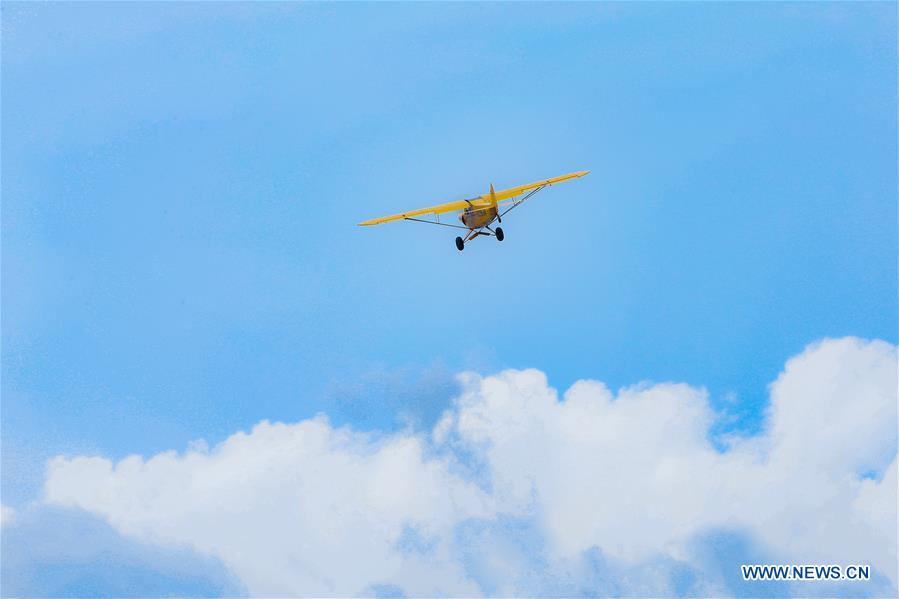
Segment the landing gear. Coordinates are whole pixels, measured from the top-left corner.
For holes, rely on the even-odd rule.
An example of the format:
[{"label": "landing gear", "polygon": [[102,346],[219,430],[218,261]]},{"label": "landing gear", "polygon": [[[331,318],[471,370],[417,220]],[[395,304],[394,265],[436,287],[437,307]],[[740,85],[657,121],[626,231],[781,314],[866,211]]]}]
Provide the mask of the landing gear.
[{"label": "landing gear", "polygon": [[504,239],[504,233],[502,228],[501,227],[497,227],[495,231],[495,234],[497,241],[503,241]]},{"label": "landing gear", "polygon": [[458,250],[461,251],[464,249],[464,243],[462,239],[462,238],[457,236],[455,239],[455,244]]}]

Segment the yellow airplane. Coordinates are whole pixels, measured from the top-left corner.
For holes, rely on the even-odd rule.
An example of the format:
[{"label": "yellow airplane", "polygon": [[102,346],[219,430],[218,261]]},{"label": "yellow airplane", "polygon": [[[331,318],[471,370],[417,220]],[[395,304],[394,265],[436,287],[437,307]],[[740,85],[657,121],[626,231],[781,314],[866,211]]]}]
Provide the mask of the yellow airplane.
[{"label": "yellow airplane", "polygon": [[[468,231],[464,237],[457,236],[455,242],[457,249],[462,252],[466,243],[481,235],[495,236],[498,241],[505,239],[502,227],[491,228],[490,226],[495,220],[502,224],[502,217],[541,190],[551,185],[587,175],[590,171],[585,170],[498,191],[491,184],[489,193],[468,199],[455,201],[361,222],[360,226],[376,225],[399,220],[406,220],[464,229]],[[462,211],[458,218],[464,226],[440,222],[440,214]],[[513,203],[500,212],[500,202],[514,200]],[[419,219],[415,217],[432,214],[436,220]]]}]

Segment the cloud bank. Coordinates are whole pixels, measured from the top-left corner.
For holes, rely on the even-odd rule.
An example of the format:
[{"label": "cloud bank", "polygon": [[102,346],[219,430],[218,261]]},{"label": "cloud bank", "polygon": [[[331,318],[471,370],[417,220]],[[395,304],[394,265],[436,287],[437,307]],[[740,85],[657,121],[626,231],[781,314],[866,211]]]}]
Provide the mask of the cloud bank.
[{"label": "cloud bank", "polygon": [[[539,370],[505,371],[493,376],[460,375],[462,391],[431,432],[409,430],[387,435],[333,427],[324,416],[292,424],[262,422],[210,449],[197,443],[184,453],[165,452],[146,459],[133,455],[116,463],[102,457],[58,457],[49,462],[43,496],[47,504],[78,507],[103,518],[120,533],[147,543],[190,548],[223,561],[252,594],[259,596],[446,595],[547,595],[616,594],[633,595],[896,594],[897,460],[897,348],[884,342],[847,338],[821,341],[790,360],[770,389],[770,405],[762,434],[726,439],[724,450],[709,440],[715,417],[704,390],[681,384],[638,385],[613,393],[598,381],[579,381],[559,397]],[[874,579],[868,583],[768,585],[740,581],[739,564],[745,562],[871,564]]]},{"label": "cloud bank", "polygon": [[238,596],[247,592],[222,563],[212,557],[199,555],[183,547],[164,547],[123,537],[102,520],[81,510],[34,504],[17,514],[15,520],[4,524],[0,534],[2,557],[0,565],[0,594],[4,597],[85,597]]}]

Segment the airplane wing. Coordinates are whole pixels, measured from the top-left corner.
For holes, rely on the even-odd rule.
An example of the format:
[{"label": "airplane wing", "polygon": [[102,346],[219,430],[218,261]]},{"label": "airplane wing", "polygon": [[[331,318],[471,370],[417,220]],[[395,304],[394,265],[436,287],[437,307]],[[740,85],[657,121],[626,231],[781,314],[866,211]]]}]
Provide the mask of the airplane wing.
[{"label": "airplane wing", "polygon": [[[495,191],[496,201],[504,201],[516,197],[529,190],[569,180],[587,175],[591,171],[580,171],[576,172],[519,186],[503,190]],[[490,194],[484,194],[481,199],[490,199]]]},{"label": "airplane wing", "polygon": [[481,198],[476,197],[469,200],[463,200],[455,201],[424,208],[409,211],[393,215],[367,220],[358,224],[361,226],[375,225],[427,214],[440,214],[462,210],[470,205],[469,202],[479,201]]},{"label": "airplane wing", "polygon": [[[383,217],[363,221],[358,225],[363,226],[375,225],[410,218],[427,214],[440,214],[459,211],[474,204],[479,206],[492,205],[492,194],[489,193],[466,200],[455,201]],[[499,202],[514,198],[530,190],[584,176],[591,171],[579,171],[573,173],[539,181],[495,192],[495,200]]]}]

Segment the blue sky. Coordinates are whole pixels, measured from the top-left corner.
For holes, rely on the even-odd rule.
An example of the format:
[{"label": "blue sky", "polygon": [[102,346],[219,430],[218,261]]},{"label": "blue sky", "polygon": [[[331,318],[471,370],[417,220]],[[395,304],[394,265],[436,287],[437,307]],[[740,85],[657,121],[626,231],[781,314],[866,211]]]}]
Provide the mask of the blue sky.
[{"label": "blue sky", "polygon": [[[829,4],[88,4],[4,4],[2,8],[2,503],[19,507],[39,496],[44,461],[57,454],[150,455],[203,438],[213,444],[264,419],[294,423],[323,411],[337,424],[388,431],[408,425],[428,429],[457,391],[455,372],[537,367],[560,390],[585,377],[604,381],[612,390],[642,381],[679,381],[708,388],[710,405],[727,413],[722,431],[759,431],[771,384],[788,358],[819,338],[851,336],[897,342],[896,7],[891,3]],[[506,241],[478,240],[459,254],[448,230],[406,223],[359,229],[363,219],[580,169],[590,176],[546,190],[504,222]]]}]

